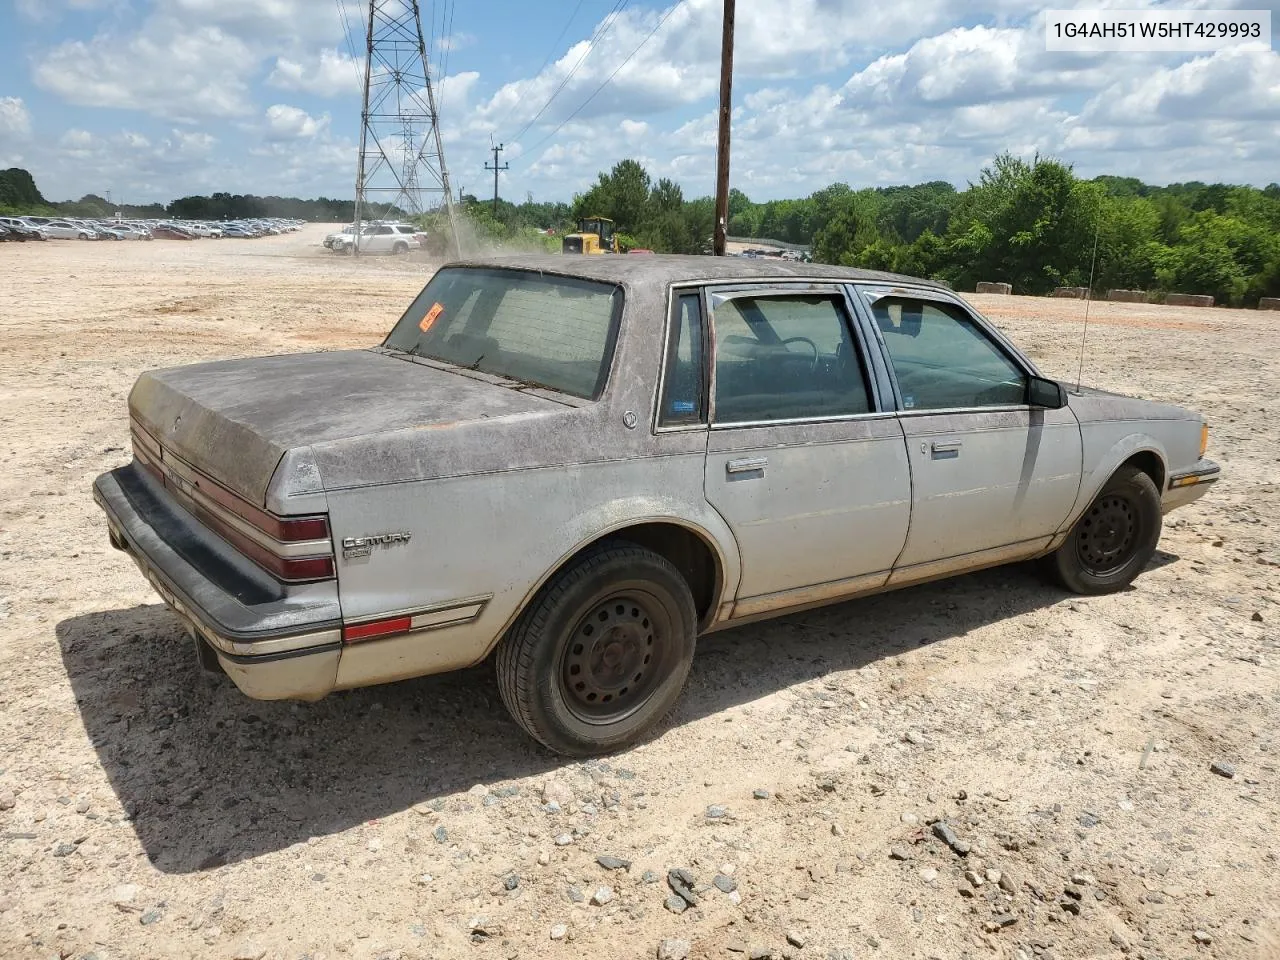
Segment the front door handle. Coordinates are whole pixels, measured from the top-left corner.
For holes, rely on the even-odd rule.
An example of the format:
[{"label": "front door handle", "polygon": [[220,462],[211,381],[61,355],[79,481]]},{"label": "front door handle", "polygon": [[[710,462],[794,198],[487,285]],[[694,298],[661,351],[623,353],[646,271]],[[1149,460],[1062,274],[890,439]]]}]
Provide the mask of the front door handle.
[{"label": "front door handle", "polygon": [[932,457],[935,459],[958,457],[962,446],[962,441],[958,440],[950,441],[936,441],[931,444]]},{"label": "front door handle", "polygon": [[767,458],[760,457],[756,458],[746,458],[726,461],[726,472],[731,475],[735,474],[758,473],[763,474],[767,463]]}]

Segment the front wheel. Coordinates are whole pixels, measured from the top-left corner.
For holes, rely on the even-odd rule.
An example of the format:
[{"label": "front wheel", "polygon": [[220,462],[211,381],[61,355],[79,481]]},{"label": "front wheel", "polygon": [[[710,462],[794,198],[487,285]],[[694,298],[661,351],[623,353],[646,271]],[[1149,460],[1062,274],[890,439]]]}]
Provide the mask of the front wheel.
[{"label": "front wheel", "polygon": [[598,546],[551,578],[501,641],[495,659],[501,698],[514,719],[534,738],[557,753],[586,756],[619,749],[642,738],[666,716],[679,696],[692,662],[696,635],[696,612],[690,589],[678,570],[661,555],[628,542],[614,541]]},{"label": "front wheel", "polygon": [[1067,539],[1048,559],[1050,569],[1061,584],[1071,591],[1084,595],[1113,593],[1127,587],[1147,565],[1155,551],[1162,530],[1162,510],[1159,492],[1151,478],[1143,471],[1130,467],[1123,467],[1114,474],[1077,522]]}]

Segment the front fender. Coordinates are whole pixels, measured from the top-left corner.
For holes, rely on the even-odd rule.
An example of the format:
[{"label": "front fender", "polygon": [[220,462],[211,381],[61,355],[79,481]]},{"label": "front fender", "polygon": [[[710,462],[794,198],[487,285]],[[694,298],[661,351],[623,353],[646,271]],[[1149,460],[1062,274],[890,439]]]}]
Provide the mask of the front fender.
[{"label": "front fender", "polygon": [[1164,476],[1168,475],[1168,457],[1165,444],[1158,438],[1146,432],[1129,432],[1118,436],[1108,428],[1125,427],[1123,423],[1082,425],[1083,453],[1083,475],[1077,498],[1067,519],[1059,529],[1055,545],[1068,533],[1114,473],[1127,461],[1137,454],[1150,453],[1159,458]]}]

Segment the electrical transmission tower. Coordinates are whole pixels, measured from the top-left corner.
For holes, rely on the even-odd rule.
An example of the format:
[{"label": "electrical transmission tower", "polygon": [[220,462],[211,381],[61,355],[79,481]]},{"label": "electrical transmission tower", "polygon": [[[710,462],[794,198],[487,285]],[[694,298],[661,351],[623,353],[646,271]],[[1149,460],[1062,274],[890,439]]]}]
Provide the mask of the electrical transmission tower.
[{"label": "electrical transmission tower", "polygon": [[[369,0],[368,9],[361,134],[356,184],[355,221],[386,218],[396,208],[408,214],[420,214],[444,204],[455,246],[457,234],[453,200],[444,155],[435,95],[424,42],[418,0]],[[355,252],[359,253],[360,241],[357,229]]]}]

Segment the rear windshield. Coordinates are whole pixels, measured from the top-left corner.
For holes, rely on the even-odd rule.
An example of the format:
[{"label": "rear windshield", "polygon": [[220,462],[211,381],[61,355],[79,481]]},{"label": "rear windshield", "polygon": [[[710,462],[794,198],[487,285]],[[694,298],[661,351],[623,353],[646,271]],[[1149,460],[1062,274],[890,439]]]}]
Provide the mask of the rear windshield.
[{"label": "rear windshield", "polygon": [[438,271],[397,324],[383,345],[388,348],[438,360],[587,399],[598,398],[605,384],[621,310],[621,289],[611,284],[505,269],[450,268]]}]

